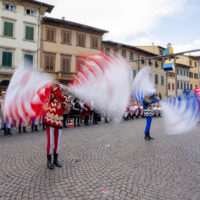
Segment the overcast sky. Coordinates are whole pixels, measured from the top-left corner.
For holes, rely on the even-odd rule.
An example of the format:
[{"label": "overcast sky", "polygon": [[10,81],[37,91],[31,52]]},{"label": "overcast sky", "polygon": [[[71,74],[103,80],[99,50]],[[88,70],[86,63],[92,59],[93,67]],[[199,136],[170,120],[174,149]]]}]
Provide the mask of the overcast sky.
[{"label": "overcast sky", "polygon": [[167,43],[171,42],[176,52],[198,48],[200,49],[200,0],[70,0],[39,0],[51,4],[55,6],[52,12],[49,16],[59,18],[64,17],[68,20],[104,29],[110,31],[103,38],[132,45],[151,45],[153,41],[155,45],[159,45],[166,47]]}]

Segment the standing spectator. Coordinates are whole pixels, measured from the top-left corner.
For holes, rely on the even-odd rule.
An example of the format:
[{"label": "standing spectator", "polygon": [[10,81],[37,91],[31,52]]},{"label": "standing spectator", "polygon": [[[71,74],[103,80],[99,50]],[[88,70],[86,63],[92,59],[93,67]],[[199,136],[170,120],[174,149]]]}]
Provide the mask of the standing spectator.
[{"label": "standing spectator", "polygon": [[75,98],[73,103],[72,110],[72,114],[74,118],[74,127],[76,127],[76,123],[79,127],[80,125],[80,120],[81,110],[81,106],[79,102],[80,102],[80,99],[79,98]]},{"label": "standing spectator", "polygon": [[90,124],[88,123],[90,114],[91,114],[89,105],[88,104],[84,102],[83,105],[83,114],[82,112],[84,119],[84,124],[87,126]]},{"label": "standing spectator", "polygon": [[8,136],[12,135],[10,130],[11,126],[11,122],[7,122],[5,118],[4,120],[3,112],[4,106],[3,108],[4,101],[5,91],[2,91],[1,94],[1,98],[0,102],[1,106],[2,118],[3,123],[4,135],[10,135]]},{"label": "standing spectator", "polygon": [[[64,110],[63,121],[63,127],[66,128],[67,127],[66,122],[69,110],[69,106],[68,108]],[[68,96],[66,95],[65,96],[67,99],[67,103],[68,101]]]}]

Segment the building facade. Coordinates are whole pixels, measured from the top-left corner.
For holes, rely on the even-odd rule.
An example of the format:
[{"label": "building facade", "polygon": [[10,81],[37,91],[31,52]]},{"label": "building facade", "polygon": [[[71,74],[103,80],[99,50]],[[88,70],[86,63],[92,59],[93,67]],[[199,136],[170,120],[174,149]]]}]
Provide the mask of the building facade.
[{"label": "building facade", "polygon": [[189,56],[190,62],[189,60],[190,64],[189,62],[190,66],[189,75],[190,89],[194,89],[199,86],[200,86],[200,81],[199,83],[200,78],[199,63],[199,57],[197,56]]},{"label": "building facade", "polygon": [[[173,71],[167,72],[166,73],[166,83],[167,81],[166,85],[167,87],[166,92],[166,96],[171,97],[175,96],[177,91],[176,90],[176,73],[175,68]],[[155,46],[153,42],[152,45],[153,46],[138,46],[138,48],[140,48],[144,50],[148,51],[157,55],[157,56],[161,56],[165,55],[165,48],[161,46]],[[164,62],[164,59],[163,60]]]},{"label": "building facade", "polygon": [[[7,86],[15,68],[21,64],[24,65],[23,60],[28,60],[30,67],[39,66],[40,52],[40,21],[46,12],[51,12],[54,6],[33,0],[0,0],[0,54],[0,89]],[[24,64],[27,65],[27,63]]]},{"label": "building facade", "polygon": [[89,26],[73,22],[67,21],[63,18],[64,19],[57,19],[53,18],[45,17],[42,22],[41,29],[41,44],[40,65],[43,70],[47,72],[56,79],[63,83],[63,84],[67,84],[71,79],[73,74],[75,73],[79,55],[82,55],[94,53],[98,53],[101,49],[101,43],[103,34],[107,32],[107,31]]},{"label": "building facade", "polygon": [[[149,66],[152,72],[152,79],[156,88],[157,92],[162,96],[160,97],[166,97],[167,93],[166,76],[166,72],[162,70],[162,60],[160,59],[148,59],[149,57],[153,57],[157,55],[155,54],[150,52],[139,48],[134,46],[124,44],[111,41],[104,41],[102,42],[103,46],[103,48],[107,54],[115,54],[117,53],[123,56],[127,61],[130,65],[132,69],[133,79],[135,76],[139,71],[141,69],[146,66]],[[141,61],[136,61],[136,60],[140,60]]]}]

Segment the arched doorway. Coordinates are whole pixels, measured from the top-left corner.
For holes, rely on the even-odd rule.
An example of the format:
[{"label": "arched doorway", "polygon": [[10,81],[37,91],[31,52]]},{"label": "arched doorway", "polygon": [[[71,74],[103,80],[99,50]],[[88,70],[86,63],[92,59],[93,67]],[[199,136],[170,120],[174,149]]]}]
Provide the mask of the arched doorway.
[{"label": "arched doorway", "polygon": [[0,91],[5,91],[6,90],[8,86],[10,81],[8,80],[4,80],[0,82]]}]

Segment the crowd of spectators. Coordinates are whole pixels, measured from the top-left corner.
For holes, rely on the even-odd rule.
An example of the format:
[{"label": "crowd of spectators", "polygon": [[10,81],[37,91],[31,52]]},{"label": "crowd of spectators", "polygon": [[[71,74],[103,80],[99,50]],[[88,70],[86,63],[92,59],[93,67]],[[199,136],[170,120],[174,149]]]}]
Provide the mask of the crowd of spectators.
[{"label": "crowd of spectators", "polygon": [[[110,119],[109,119],[104,115],[99,114],[97,110],[95,110],[92,103],[90,104],[78,98],[72,98],[72,96],[68,95],[66,95],[68,102],[68,108],[65,112],[63,118],[63,126],[64,128],[71,127],[88,126],[93,124],[93,125],[97,124],[102,121],[106,121],[104,122],[107,123],[112,120]],[[4,120],[3,115],[3,104],[5,92],[3,91],[1,92],[0,101],[0,126],[4,133],[4,135],[6,135],[10,136],[14,133],[19,133],[36,132],[39,130],[45,130],[45,124],[44,126],[43,121],[44,115],[43,117],[42,115],[40,119],[35,119],[26,124],[21,121],[14,123],[9,124]],[[140,104],[132,100],[131,99],[124,114],[123,119],[126,120],[143,117],[144,115],[143,110],[143,106]],[[160,116],[161,114],[159,104],[155,104],[154,107],[155,116]]]},{"label": "crowd of spectators", "polygon": [[[66,128],[70,126],[70,127],[74,127],[83,126],[83,125],[88,126],[93,124],[97,124],[103,120],[107,123],[109,122],[107,118],[107,117],[101,115],[90,105],[84,101],[78,98],[72,98],[72,96],[67,96],[66,94],[66,96],[68,100],[68,108],[65,112],[63,118],[63,127]],[[3,115],[3,104],[5,92],[3,91],[1,92],[0,101],[0,126],[4,133],[4,135],[6,135],[10,136],[14,133],[19,133],[36,132],[40,130],[45,130],[45,126],[43,123],[44,115],[43,117],[42,115],[40,119],[35,119],[26,124],[21,121],[14,123],[9,124],[4,120]]]}]

